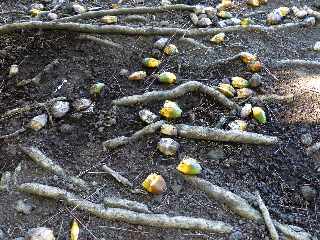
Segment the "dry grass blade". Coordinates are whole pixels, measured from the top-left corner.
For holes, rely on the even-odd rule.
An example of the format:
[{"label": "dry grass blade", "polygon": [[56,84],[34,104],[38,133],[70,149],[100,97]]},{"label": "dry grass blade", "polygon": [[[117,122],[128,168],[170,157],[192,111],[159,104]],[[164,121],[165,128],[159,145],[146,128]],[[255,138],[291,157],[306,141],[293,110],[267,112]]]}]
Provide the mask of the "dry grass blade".
[{"label": "dry grass blade", "polygon": [[133,184],[126,178],[121,175],[120,174],[109,167],[105,165],[103,165],[102,168],[103,172],[104,171],[113,177],[120,183],[124,185],[124,186],[133,187]]}]

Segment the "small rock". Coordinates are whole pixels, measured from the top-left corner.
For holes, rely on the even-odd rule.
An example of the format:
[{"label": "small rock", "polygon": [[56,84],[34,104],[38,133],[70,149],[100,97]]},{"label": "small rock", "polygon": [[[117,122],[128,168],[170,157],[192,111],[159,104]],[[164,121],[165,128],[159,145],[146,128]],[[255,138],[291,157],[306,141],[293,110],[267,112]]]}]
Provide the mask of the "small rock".
[{"label": "small rock", "polygon": [[90,99],[82,98],[80,99],[78,99],[73,102],[73,106],[75,110],[79,112],[87,109],[92,105],[92,101]]},{"label": "small rock", "polygon": [[129,76],[129,71],[126,69],[121,69],[119,73],[120,76],[125,76],[125,77]]},{"label": "small rock", "polygon": [[48,118],[47,114],[43,114],[39,115],[35,117],[30,121],[29,126],[32,130],[37,131],[38,131],[44,127],[47,123]]},{"label": "small rock", "polygon": [[161,0],[161,5],[164,6],[171,5],[172,4],[170,0]]},{"label": "small rock", "polygon": [[166,45],[169,40],[169,38],[160,38],[153,44],[155,48],[162,50]]},{"label": "small rock", "polygon": [[54,20],[58,19],[58,15],[54,13],[50,12],[50,14],[49,12],[47,16],[49,20]]},{"label": "small rock", "polygon": [[9,71],[9,77],[13,77],[17,75],[19,71],[19,66],[17,65],[11,65]]},{"label": "small rock", "polygon": [[80,14],[86,12],[86,8],[83,6],[79,4],[76,3],[72,5],[72,8],[74,11],[75,12],[78,14]]},{"label": "small rock", "polygon": [[199,20],[197,15],[194,13],[190,13],[190,18],[193,24],[196,25],[197,25]]},{"label": "small rock", "polygon": [[207,18],[203,18],[199,19],[198,24],[197,22],[197,26],[202,27],[207,27],[211,25],[212,23],[212,22],[209,18],[205,17]]},{"label": "small rock", "polygon": [[52,230],[48,228],[44,227],[40,227],[38,228],[34,228],[29,230],[26,235],[25,240],[55,240],[55,238]]},{"label": "small rock", "polygon": [[177,152],[179,148],[179,143],[174,140],[170,138],[161,138],[158,144],[158,148],[160,152],[167,156],[172,156],[176,155]]},{"label": "small rock", "polygon": [[226,156],[222,148],[216,148],[218,149],[213,149],[208,152],[207,154],[207,158],[210,160],[212,160],[217,161],[222,160],[226,158]]},{"label": "small rock", "polygon": [[312,144],[313,140],[312,135],[309,133],[305,133],[307,134],[303,134],[301,137],[301,142],[303,145],[310,146]]},{"label": "small rock", "polygon": [[300,190],[301,190],[302,195],[305,200],[309,201],[313,201],[316,197],[317,193],[315,189],[308,185],[303,185]]},{"label": "small rock", "polygon": [[242,107],[241,111],[240,115],[242,116],[240,117],[244,119],[248,117],[252,114],[252,105],[250,104],[246,104]]},{"label": "small rock", "polygon": [[259,87],[262,83],[262,79],[261,75],[257,74],[259,73],[254,73],[249,80],[249,83],[250,87],[254,88]]},{"label": "small rock", "polygon": [[240,231],[236,231],[232,233],[229,235],[229,236],[228,240],[239,240],[243,239],[242,233]]},{"label": "small rock", "polygon": [[126,16],[124,19],[125,22],[130,23],[145,23],[147,22],[147,18],[143,16],[139,15],[128,15],[130,16]]},{"label": "small rock", "polygon": [[66,115],[69,111],[70,110],[70,106],[69,102],[62,101],[58,101],[56,102],[52,105],[51,110],[52,115],[56,118],[61,118]]},{"label": "small rock", "polygon": [[26,215],[30,214],[32,210],[32,206],[31,205],[26,203],[22,200],[18,200],[16,203],[15,210],[20,213],[22,213]]},{"label": "small rock", "polygon": [[144,109],[140,111],[139,110],[139,115],[141,120],[148,124],[149,124],[153,123],[159,119],[159,116],[158,116],[149,110],[148,109]]}]

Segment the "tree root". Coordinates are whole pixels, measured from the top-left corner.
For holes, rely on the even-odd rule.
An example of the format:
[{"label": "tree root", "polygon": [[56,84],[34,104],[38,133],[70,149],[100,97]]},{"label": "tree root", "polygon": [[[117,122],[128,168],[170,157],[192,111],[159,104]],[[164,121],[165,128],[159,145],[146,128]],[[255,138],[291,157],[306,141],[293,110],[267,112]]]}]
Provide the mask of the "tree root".
[{"label": "tree root", "polygon": [[254,101],[257,102],[269,103],[278,102],[290,103],[293,102],[294,98],[294,94],[283,95],[283,96],[275,94],[269,94],[267,95],[258,95],[254,97],[250,98]]},{"label": "tree root", "polygon": [[318,67],[320,66],[320,62],[318,61],[301,60],[299,59],[289,59],[287,60],[283,60],[277,61],[272,63],[272,67],[275,68],[280,68],[296,66],[309,67]]},{"label": "tree root", "polygon": [[20,146],[21,150],[27,155],[39,166],[44,169],[53,173],[58,176],[59,176],[73,184],[81,188],[86,190],[88,189],[88,185],[85,181],[78,177],[74,176],[72,176],[67,172],[59,165],[55,163],[49,158],[42,153],[38,148],[34,147],[32,147]]},{"label": "tree root", "polygon": [[308,156],[309,156],[316,152],[320,150],[320,142],[318,142],[314,144],[306,149],[306,152]]},{"label": "tree root", "polygon": [[120,183],[124,185],[124,186],[133,187],[133,184],[126,178],[121,175],[120,174],[109,167],[105,165],[103,165],[102,168],[103,172],[104,171],[110,175],[114,178]]},{"label": "tree root", "polygon": [[155,27],[151,26],[141,27],[133,27],[118,25],[96,25],[88,24],[70,23],[48,22],[36,21],[16,23],[7,24],[0,26],[0,34],[8,33],[19,30],[59,30],[73,32],[97,34],[111,34],[134,35],[152,36],[156,35],[167,36],[182,36],[186,37],[193,36],[209,36],[224,32],[234,32],[249,31],[271,33],[278,30],[292,29],[311,26],[315,25],[315,20],[308,18],[302,22],[284,24],[272,26],[250,25],[246,27],[242,27],[241,25],[231,26],[220,28],[188,29]]},{"label": "tree root", "polygon": [[92,41],[96,43],[101,46],[109,48],[110,47],[116,48],[122,50],[123,50],[123,46],[110,40],[105,39],[101,39],[93,36],[87,35],[80,35],[78,38],[78,39],[83,40],[87,40]]},{"label": "tree root", "polygon": [[[256,221],[259,225],[263,223],[262,219],[263,219],[262,215],[243,198],[225,189],[217,186],[205,180],[198,177],[182,175],[186,181],[190,183],[197,188],[206,193],[209,197],[222,204],[236,214],[243,218]],[[294,240],[311,240],[311,235],[301,228],[294,226],[283,224],[273,220],[275,227],[288,238]]]},{"label": "tree root", "polygon": [[17,83],[16,85],[19,87],[21,87],[27,85],[31,83],[35,84],[39,84],[41,80],[43,75],[48,73],[53,70],[53,69],[59,62],[58,58],[57,60],[56,58],[54,61],[47,65],[45,67],[42,72],[38,73],[36,76],[31,79],[23,80]]},{"label": "tree root", "polygon": [[134,201],[118,198],[113,198],[115,197],[110,198],[106,197],[108,198],[104,198],[104,205],[108,208],[117,208],[126,209],[132,211],[144,213],[152,213],[148,208],[148,206],[142,203],[136,202],[138,201]]},{"label": "tree root", "polygon": [[101,218],[113,221],[121,221],[133,224],[138,224],[157,227],[166,228],[189,229],[205,231],[223,234],[231,233],[232,227],[224,222],[218,221],[213,221],[200,218],[185,217],[181,216],[171,217],[164,214],[151,214],[139,213],[123,209],[113,208],[109,208],[105,209],[102,204],[97,204],[80,198],[71,193],[60,188],[34,183],[26,183],[20,185],[18,188],[19,191],[40,196],[64,201],[68,204],[82,210]]},{"label": "tree root", "polygon": [[256,192],[256,198],[258,202],[259,208],[263,218],[266,226],[270,234],[272,240],[278,240],[279,238],[279,236],[273,223],[268,210],[261,197],[259,193],[260,192]]},{"label": "tree root", "polygon": [[152,134],[156,132],[156,131],[166,122],[161,120],[151,124],[136,132],[132,135],[133,136],[127,137],[123,136],[108,140],[104,142],[103,143],[103,147],[105,150],[109,149],[113,149],[127,144],[129,143],[133,143],[138,140],[144,137],[144,136]]},{"label": "tree root", "polygon": [[226,97],[216,89],[212,87],[207,86],[199,82],[195,81],[190,81],[180,85],[173,89],[164,91],[156,91],[148,92],[144,94],[140,95],[136,95],[125,97],[118,99],[112,101],[112,105],[125,106],[140,104],[146,104],[155,101],[160,101],[164,100],[177,98],[182,96],[190,92],[194,92],[198,91],[204,93],[213,98],[217,101],[231,110],[235,109],[240,112],[240,106]]},{"label": "tree root", "polygon": [[8,139],[16,136],[20,134],[21,133],[25,132],[26,130],[25,128],[21,128],[14,132],[9,134],[0,136],[0,140],[3,139]]},{"label": "tree root", "polygon": [[195,139],[212,141],[231,142],[251,144],[263,144],[267,145],[272,144],[276,144],[281,141],[276,137],[260,134],[249,132],[244,131],[226,130],[211,128],[199,126],[193,126],[182,124],[175,125],[177,130],[177,134],[179,137]]},{"label": "tree root", "polygon": [[74,16],[62,18],[53,21],[56,22],[70,22],[85,19],[89,19],[101,17],[108,15],[118,15],[139,14],[150,14],[166,12],[174,10],[175,11],[193,11],[196,7],[192,6],[181,4],[177,4],[173,5],[154,7],[146,7],[126,8],[112,9],[95,11],[91,11],[80,14]]},{"label": "tree root", "polygon": [[66,99],[66,97],[58,97],[45,101],[47,102],[40,103],[36,103],[32,105],[28,105],[24,107],[18,108],[13,109],[6,112],[2,115],[0,117],[0,122],[5,119],[9,118],[15,115],[22,114],[28,112],[29,112],[34,109],[41,108],[45,108],[51,105],[57,101],[65,101]]}]

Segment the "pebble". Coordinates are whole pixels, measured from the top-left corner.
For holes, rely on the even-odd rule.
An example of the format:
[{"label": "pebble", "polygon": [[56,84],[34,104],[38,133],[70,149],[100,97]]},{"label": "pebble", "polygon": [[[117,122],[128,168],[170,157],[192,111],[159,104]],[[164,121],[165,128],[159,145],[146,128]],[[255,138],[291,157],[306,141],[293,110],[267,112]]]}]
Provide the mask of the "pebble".
[{"label": "pebble", "polygon": [[317,193],[315,189],[308,185],[303,185],[300,190],[301,190],[302,195],[305,200],[309,201],[313,201],[316,197]]},{"label": "pebble", "polygon": [[306,133],[306,134],[301,135],[301,142],[303,145],[310,146],[312,144],[313,140],[312,135],[310,133]]},{"label": "pebble", "polygon": [[19,66],[14,64],[15,65],[11,65],[9,71],[9,77],[13,77],[17,75],[19,71]]},{"label": "pebble", "polygon": [[73,106],[75,110],[79,112],[87,109],[91,106],[92,102],[90,99],[82,98],[80,99],[78,99],[73,102]]},{"label": "pebble", "polygon": [[29,215],[31,213],[32,209],[32,205],[26,203],[22,200],[18,200],[16,203],[15,210],[20,213],[22,213],[26,215]]},{"label": "pebble", "polygon": [[159,142],[158,143],[158,148],[160,152],[167,156],[172,156],[176,155],[177,152],[179,148],[179,143],[174,140],[170,138],[161,138]]},{"label": "pebble", "polygon": [[166,45],[169,40],[169,38],[160,38],[153,44],[154,48],[156,48],[162,50]]},{"label": "pebble", "polygon": [[32,130],[37,131],[38,131],[44,127],[47,123],[48,118],[47,114],[42,114],[37,116],[36,116],[30,121],[29,126]]},{"label": "pebble", "polygon": [[218,148],[210,150],[207,154],[207,158],[210,160],[218,161],[224,159],[225,159],[226,156],[222,148]]},{"label": "pebble", "polygon": [[240,115],[242,116],[240,117],[244,119],[250,116],[252,112],[252,105],[250,104],[246,104],[242,107],[241,111]]},{"label": "pebble", "polygon": [[191,20],[194,25],[197,25],[199,20],[197,15],[194,13],[190,13],[190,15],[189,15]]},{"label": "pebble", "polygon": [[126,69],[121,69],[119,73],[120,76],[125,76],[125,77],[129,76],[129,71]]},{"label": "pebble", "polygon": [[50,12],[50,14],[49,12],[47,16],[49,20],[54,20],[58,19],[58,15],[54,13]]},{"label": "pebble", "polygon": [[250,87],[255,88],[261,86],[262,82],[262,78],[261,75],[257,74],[259,73],[254,73],[249,80]]},{"label": "pebble", "polygon": [[197,24],[199,27],[207,27],[211,25],[212,23],[212,22],[209,18],[205,17],[200,19],[199,20]]},{"label": "pebble", "polygon": [[61,118],[66,115],[69,111],[70,110],[70,106],[69,102],[62,101],[58,101],[56,102],[52,105],[51,110],[52,115],[56,118]]},{"label": "pebble", "polygon": [[52,230],[48,228],[44,227],[41,227],[37,228],[33,228],[28,231],[26,236],[25,240],[55,240],[55,238]]},{"label": "pebble", "polygon": [[142,109],[144,110],[140,110],[139,113],[140,119],[146,123],[149,124],[153,123],[159,119],[159,116],[158,116],[149,110],[147,109]]},{"label": "pebble", "polygon": [[143,16],[139,15],[130,15],[124,18],[124,20],[125,22],[130,23],[145,23],[147,22],[147,18]]},{"label": "pebble", "polygon": [[240,231],[236,231],[232,233],[229,235],[229,236],[228,240],[239,240],[243,239],[242,233]]},{"label": "pebble", "polygon": [[86,12],[86,8],[83,6],[79,4],[76,3],[72,5],[72,7],[74,11],[75,12],[79,14]]}]

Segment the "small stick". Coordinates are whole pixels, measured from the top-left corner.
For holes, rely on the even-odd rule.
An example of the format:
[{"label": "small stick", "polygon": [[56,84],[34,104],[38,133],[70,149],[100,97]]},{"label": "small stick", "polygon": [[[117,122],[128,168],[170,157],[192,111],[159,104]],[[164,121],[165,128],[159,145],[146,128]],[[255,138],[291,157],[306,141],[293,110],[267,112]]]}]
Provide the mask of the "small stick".
[{"label": "small stick", "polygon": [[270,234],[272,240],[278,240],[279,238],[278,232],[277,232],[275,227],[270,216],[269,212],[260,195],[258,191],[256,193],[256,197],[260,211],[267,227]]},{"label": "small stick", "polygon": [[196,81],[190,81],[180,85],[175,88],[170,90],[160,91],[153,91],[145,93],[141,95],[136,95],[125,97],[111,101],[113,105],[126,106],[140,104],[146,104],[155,101],[160,101],[164,100],[177,98],[182,96],[190,92],[200,92],[204,93],[213,98],[220,103],[230,109],[235,109],[240,112],[240,106],[231,100],[226,97],[216,89],[208,86]]},{"label": "small stick", "polygon": [[316,152],[320,150],[320,142],[318,142],[314,144],[306,149],[307,156],[308,154],[309,156]]},{"label": "small stick", "polygon": [[280,68],[296,66],[311,67],[318,67],[320,66],[320,62],[318,61],[301,60],[299,59],[290,59],[286,60],[280,60],[272,63],[272,67],[275,68]]},{"label": "small stick", "polygon": [[126,209],[132,211],[144,213],[151,213],[151,212],[148,208],[148,206],[142,203],[136,202],[138,201],[133,201],[125,199],[117,198],[113,197],[111,198],[107,197],[105,198],[104,199],[104,205],[107,207],[115,208],[119,208]]},{"label": "small stick", "polygon": [[78,38],[78,39],[83,40],[89,40],[94,42],[100,45],[100,46],[107,47],[107,48],[111,47],[119,49],[123,49],[123,46],[110,40],[105,39],[101,39],[93,36],[87,35],[80,35]]},{"label": "small stick", "polygon": [[10,110],[6,112],[2,115],[0,115],[0,121],[13,116],[16,115],[25,113],[37,108],[40,108],[52,105],[54,103],[57,101],[65,101],[66,99],[66,97],[58,97],[46,101],[46,102],[41,103],[37,103],[30,105],[24,106],[26,107],[17,108]]},{"label": "small stick", "polygon": [[158,35],[167,36],[183,36],[187,37],[194,36],[211,36],[218,33],[225,32],[258,32],[271,33],[278,30],[295,29],[295,28],[308,27],[315,25],[314,19],[307,18],[304,21],[295,23],[289,23],[272,26],[251,25],[244,27],[240,25],[223,27],[224,28],[205,28],[193,29],[171,28],[155,27],[151,26],[139,27],[134,27],[118,25],[103,25],[83,24],[67,22],[69,23],[35,21],[15,23],[6,24],[0,26],[0,34],[8,33],[19,30],[58,30],[71,32],[75,32],[97,34],[116,34],[129,35],[152,36]]},{"label": "small stick", "polygon": [[121,175],[120,174],[109,167],[105,165],[102,165],[102,170],[104,171],[116,179],[117,181],[125,186],[132,187],[133,185],[129,180]]},{"label": "small stick", "polygon": [[289,103],[293,102],[294,98],[294,94],[283,95],[283,96],[275,94],[270,94],[266,95],[258,95],[254,97],[250,98],[254,101],[259,102],[269,103],[276,102],[282,102]]},{"label": "small stick", "polygon": [[153,134],[166,122],[162,120],[161,120],[147,126],[136,132],[132,135],[133,136],[127,137],[123,136],[108,140],[104,142],[103,143],[103,147],[106,151],[106,149],[111,149],[119,147],[129,143],[132,143],[142,138],[147,135]]},{"label": "small stick", "polygon": [[75,176],[72,176],[62,168],[62,167],[46,156],[37,148],[36,147],[32,147],[20,146],[21,150],[27,155],[39,166],[44,169],[53,173],[58,176],[59,176],[75,185],[84,189],[88,189],[88,184],[83,180]]},{"label": "small stick", "polygon": [[60,60],[56,59],[54,61],[47,65],[45,67],[42,72],[39,73],[34,77],[32,79],[22,80],[16,84],[18,85],[16,86],[21,87],[27,85],[31,83],[35,84],[39,84],[41,80],[43,75],[48,73],[52,71],[55,66],[60,62],[58,61]]},{"label": "small stick", "polygon": [[24,128],[20,128],[22,129],[19,129],[16,131],[12,133],[6,135],[0,136],[0,139],[8,139],[16,136],[20,134],[21,133],[25,132],[27,130]]},{"label": "small stick", "polygon": [[292,225],[290,225],[282,224],[276,221],[273,221],[274,224],[277,229],[285,235],[288,239],[297,240],[308,240],[312,239],[312,238],[311,234],[307,232],[303,229],[299,227]]},{"label": "small stick", "polygon": [[175,126],[177,130],[177,135],[180,137],[195,139],[212,141],[231,142],[251,144],[263,144],[267,145],[272,144],[276,144],[281,141],[276,137],[244,131],[224,130],[215,128],[211,128],[199,126],[192,126],[184,124],[177,124]]},{"label": "small stick", "polygon": [[205,231],[223,234],[227,234],[231,233],[233,229],[230,225],[220,221],[213,221],[200,218],[196,218],[180,216],[171,217],[164,214],[151,214],[139,213],[124,209],[112,208],[105,209],[102,204],[98,204],[82,199],[75,195],[59,188],[35,183],[27,183],[19,185],[18,189],[19,191],[40,196],[64,201],[68,204],[82,210],[101,218],[113,221],[121,221],[129,223],[150,226],[166,228],[189,229]]},{"label": "small stick", "polygon": [[196,7],[192,6],[181,4],[177,4],[173,5],[154,7],[146,7],[126,8],[112,9],[95,11],[91,11],[80,14],[74,16],[62,18],[53,21],[58,22],[70,22],[79,20],[84,19],[96,18],[101,17],[108,15],[118,15],[139,14],[149,14],[160,13],[169,11],[173,10],[178,11],[193,11]]}]

